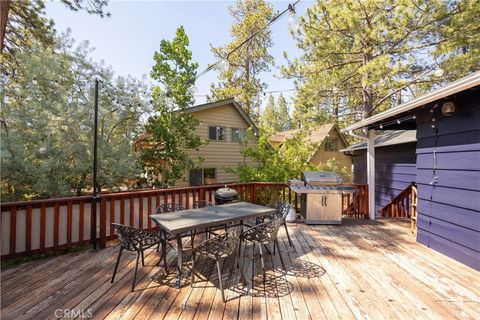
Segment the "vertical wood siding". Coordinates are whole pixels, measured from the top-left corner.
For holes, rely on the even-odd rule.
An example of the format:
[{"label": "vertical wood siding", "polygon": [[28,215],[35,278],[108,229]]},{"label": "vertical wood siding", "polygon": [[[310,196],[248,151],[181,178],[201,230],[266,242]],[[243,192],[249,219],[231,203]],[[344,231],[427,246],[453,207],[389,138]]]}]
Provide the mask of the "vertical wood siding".
[{"label": "vertical wood siding", "polygon": [[[385,206],[385,205],[413,182],[415,181],[416,169],[415,143],[408,143],[396,145],[375,148],[375,168],[376,172],[375,179],[375,207],[377,216],[379,210]],[[352,158],[354,170],[353,183],[363,184],[367,184],[367,179],[366,150],[358,150]]]},{"label": "vertical wood siding", "polygon": [[[451,117],[443,117],[439,106],[432,114],[428,108],[417,115],[417,170],[418,202],[417,241],[433,249],[443,253],[478,270],[480,266],[480,107],[478,96],[474,98],[474,90],[457,96],[455,101],[460,111]],[[432,128],[432,118],[435,118],[435,128]]]}]

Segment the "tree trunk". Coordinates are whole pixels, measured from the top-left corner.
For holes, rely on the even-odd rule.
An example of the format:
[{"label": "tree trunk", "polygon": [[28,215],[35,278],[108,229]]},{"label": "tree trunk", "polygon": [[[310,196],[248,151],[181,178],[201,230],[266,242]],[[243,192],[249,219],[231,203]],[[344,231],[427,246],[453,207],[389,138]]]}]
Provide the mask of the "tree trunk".
[{"label": "tree trunk", "polygon": [[[368,83],[368,74],[364,73],[362,77],[362,103],[363,107],[362,114],[362,120],[367,118],[369,115],[372,109],[373,104],[372,100],[372,96]],[[363,56],[363,65],[366,66],[370,60],[370,56],[369,55],[365,53]]]},{"label": "tree trunk", "polygon": [[164,158],[163,163],[162,173],[161,184],[161,188],[166,188],[166,174],[167,166],[167,162]]},{"label": "tree trunk", "polygon": [[10,4],[11,0],[0,0],[0,54],[3,53],[5,36],[6,34],[6,28],[8,19],[8,15],[10,8]]}]

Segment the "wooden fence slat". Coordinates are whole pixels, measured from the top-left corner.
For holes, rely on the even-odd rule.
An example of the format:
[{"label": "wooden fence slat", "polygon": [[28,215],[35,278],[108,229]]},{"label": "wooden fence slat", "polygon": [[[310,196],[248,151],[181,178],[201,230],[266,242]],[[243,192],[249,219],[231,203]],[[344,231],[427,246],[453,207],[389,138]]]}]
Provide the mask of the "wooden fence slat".
[{"label": "wooden fence slat", "polygon": [[70,247],[72,243],[72,203],[70,200],[67,204],[67,246]]},{"label": "wooden fence slat", "polygon": [[10,249],[10,255],[15,257],[16,253],[16,232],[17,210],[16,206],[13,206],[10,211],[10,245],[9,243]]},{"label": "wooden fence slat", "polygon": [[120,224],[125,224],[125,201],[124,197],[120,197]]},{"label": "wooden fence slat", "polygon": [[129,200],[129,226],[134,227],[134,196],[132,195],[130,195]]},{"label": "wooden fence slat", "polygon": [[147,226],[149,231],[152,228],[151,223],[150,215],[152,214],[152,199],[151,194],[148,194],[147,201],[147,220]]},{"label": "wooden fence slat", "polygon": [[29,204],[26,208],[26,213],[25,240],[25,250],[26,252],[30,252],[31,250],[32,230],[32,206],[30,205]]},{"label": "wooden fence slat", "polygon": [[84,201],[82,200],[80,200],[79,207],[79,240],[81,243],[84,239],[84,222],[85,216],[84,205]]},{"label": "wooden fence slat", "polygon": [[46,234],[45,236],[46,228],[46,204],[43,204],[41,205],[40,214],[40,253],[45,253],[45,242]]},{"label": "wooden fence slat", "polygon": [[143,229],[143,198],[141,194],[139,197],[139,216],[138,214],[139,220],[138,227],[141,229]]},{"label": "wooden fence slat", "polygon": [[110,217],[109,226],[110,230],[109,235],[112,240],[114,237],[114,228],[112,227],[112,223],[115,223],[115,201],[116,201],[115,197],[110,197]]},{"label": "wooden fence slat", "polygon": [[101,197],[100,206],[100,237],[99,248],[105,248],[106,246],[106,226],[107,222],[106,215],[106,197]]},{"label": "wooden fence slat", "polygon": [[58,249],[59,241],[59,214],[60,216],[59,207],[59,203],[56,203],[54,206],[54,229],[54,250],[56,250]]}]

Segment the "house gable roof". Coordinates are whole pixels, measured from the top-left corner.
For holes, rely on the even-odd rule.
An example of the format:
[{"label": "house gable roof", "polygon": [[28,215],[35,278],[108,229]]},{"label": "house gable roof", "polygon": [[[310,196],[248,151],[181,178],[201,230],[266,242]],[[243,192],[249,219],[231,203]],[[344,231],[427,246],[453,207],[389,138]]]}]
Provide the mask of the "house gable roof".
[{"label": "house gable roof", "polygon": [[234,98],[225,99],[194,106],[186,109],[185,110],[186,113],[192,113],[205,110],[211,109],[230,104],[234,106],[237,111],[248,124],[252,129],[254,133],[258,135],[258,129],[254,123],[248,115],[239,104],[239,103],[234,100]]},{"label": "house gable roof", "polygon": [[[416,142],[416,130],[390,130],[383,133],[384,134],[378,135],[375,139],[375,147],[382,147],[386,146],[402,144]],[[348,152],[360,150],[363,150],[367,148],[367,141],[361,141],[339,151],[344,152]]]},{"label": "house gable roof", "polygon": [[[345,146],[349,144],[341,133],[338,127],[334,122],[329,124],[325,124],[316,126],[310,129],[310,131],[307,136],[307,141],[311,143],[317,143],[320,145],[331,132],[335,130],[339,133],[338,134],[345,144]],[[294,129],[296,130],[291,130],[277,133],[273,135],[268,139],[269,143],[273,145],[278,144],[282,144],[285,140],[293,137],[300,132],[301,129]]]}]

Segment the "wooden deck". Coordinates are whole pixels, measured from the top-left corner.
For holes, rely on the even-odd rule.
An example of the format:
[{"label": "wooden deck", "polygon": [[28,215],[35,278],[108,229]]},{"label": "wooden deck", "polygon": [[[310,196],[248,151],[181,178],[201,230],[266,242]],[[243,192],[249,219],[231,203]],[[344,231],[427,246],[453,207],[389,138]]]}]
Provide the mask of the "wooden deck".
[{"label": "wooden deck", "polygon": [[[139,269],[138,282],[135,292],[130,292],[134,256],[125,254],[122,259],[115,284],[110,284],[111,273],[113,269],[118,247],[113,245],[96,252],[84,251],[25,264],[1,271],[1,319],[42,319],[64,317],[123,319],[277,319],[352,319],[356,318],[449,319],[480,319],[480,273],[414,242],[406,223],[388,221],[348,220],[339,226],[325,226],[289,225],[294,246],[289,247],[285,234],[281,232],[281,245],[288,271],[283,273],[278,255],[267,259],[267,284],[263,286],[259,258],[245,263],[248,276],[253,282],[253,288],[249,296],[239,296],[243,291],[237,271],[230,260],[224,263],[224,280],[231,286],[226,292],[229,300],[225,305],[221,299],[214,263],[208,260],[200,263],[201,273],[212,282],[198,282],[193,289],[186,278],[181,289],[174,288],[174,265],[176,260],[173,251],[169,251],[168,257],[172,268],[166,277],[163,268],[155,266],[159,255],[153,250],[146,255],[146,266]],[[247,249],[247,256],[251,257],[252,251]]]}]

